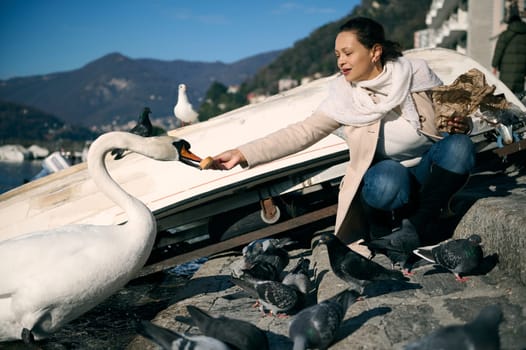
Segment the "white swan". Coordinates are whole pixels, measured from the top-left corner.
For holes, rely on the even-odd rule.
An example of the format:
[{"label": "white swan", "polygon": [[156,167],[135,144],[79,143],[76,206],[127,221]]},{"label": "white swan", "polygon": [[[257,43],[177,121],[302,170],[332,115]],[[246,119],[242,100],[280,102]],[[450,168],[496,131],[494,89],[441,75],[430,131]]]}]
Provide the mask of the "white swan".
[{"label": "white swan", "polygon": [[158,160],[178,160],[191,164],[201,159],[188,151],[189,145],[186,141],[167,136],[145,138],[126,132],[112,132],[100,136],[90,147],[88,157],[89,173],[99,188],[126,212],[128,219],[124,225],[72,225],[50,230],[30,233],[13,239],[0,242],[0,342],[21,339],[27,342],[44,338],[95,306],[121,288],[136,275],[145,263],[151,252],[156,234],[156,221],[147,206],[124,191],[110,176],[104,161],[106,154],[114,148],[128,149]]},{"label": "white swan", "polygon": [[176,104],[173,110],[175,117],[181,120],[182,126],[194,123],[198,121],[198,114],[193,108],[192,104],[190,103],[186,93],[186,84],[179,84],[178,89],[178,99]]}]

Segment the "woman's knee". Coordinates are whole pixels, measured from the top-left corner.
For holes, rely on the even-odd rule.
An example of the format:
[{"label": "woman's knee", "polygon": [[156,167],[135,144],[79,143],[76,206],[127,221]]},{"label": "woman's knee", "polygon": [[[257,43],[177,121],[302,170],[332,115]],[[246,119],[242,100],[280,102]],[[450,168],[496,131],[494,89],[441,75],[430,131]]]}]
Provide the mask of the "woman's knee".
[{"label": "woman's knee", "polygon": [[441,141],[440,149],[434,162],[439,166],[450,171],[461,174],[469,173],[473,168],[475,164],[475,158],[476,152],[475,147],[469,136],[461,134],[454,134],[448,136]]},{"label": "woman's knee", "polygon": [[407,169],[397,162],[390,160],[386,160],[376,164],[369,169],[364,176],[363,181],[362,195],[364,200],[371,206],[380,209],[391,210],[408,202],[410,190],[410,175]]}]

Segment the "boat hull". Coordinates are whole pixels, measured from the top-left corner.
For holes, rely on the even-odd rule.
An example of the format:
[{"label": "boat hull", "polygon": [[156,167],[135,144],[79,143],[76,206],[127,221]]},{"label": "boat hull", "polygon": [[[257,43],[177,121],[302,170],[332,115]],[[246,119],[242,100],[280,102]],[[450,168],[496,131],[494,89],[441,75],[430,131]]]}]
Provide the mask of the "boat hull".
[{"label": "boat hull", "polygon": [[[158,219],[159,231],[177,232],[178,228],[198,222],[206,224],[213,217],[232,210],[256,203],[265,198],[282,196],[288,193],[306,193],[310,190],[321,190],[328,182],[334,188],[344,172],[348,157],[347,144],[336,132],[303,151],[269,163],[249,169],[235,168],[229,171],[201,171],[178,162],[160,162],[132,153],[117,161],[108,156],[107,163],[111,175],[125,190],[145,203]],[[98,190],[88,173],[86,164],[82,163],[24,185],[0,195],[0,241],[30,232],[52,228],[68,224],[88,223],[101,225],[123,223],[126,219],[125,213]],[[170,131],[170,135],[183,138],[190,142],[193,152],[203,157],[217,154],[222,151],[239,145],[301,120],[311,114],[327,94],[327,83],[335,76],[324,78],[271,97],[260,103],[243,107],[204,122]],[[443,49],[419,49],[406,51],[406,56],[425,58],[446,84],[450,83],[459,75],[472,68],[477,68],[485,73],[489,83],[497,86],[496,93],[504,93],[509,101],[526,109],[508,88],[486,69],[470,58],[454,51]],[[486,143],[484,147],[495,147]]]}]

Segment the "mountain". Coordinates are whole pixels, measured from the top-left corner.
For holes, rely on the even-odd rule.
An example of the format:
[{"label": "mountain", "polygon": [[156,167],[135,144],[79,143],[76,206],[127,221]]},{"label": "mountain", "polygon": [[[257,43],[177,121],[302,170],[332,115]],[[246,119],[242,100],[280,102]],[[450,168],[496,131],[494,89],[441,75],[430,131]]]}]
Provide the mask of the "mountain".
[{"label": "mountain", "polygon": [[54,145],[75,142],[83,144],[85,140],[89,140],[95,138],[97,134],[84,127],[65,124],[61,119],[47,113],[31,107],[9,102],[0,101],[0,145],[13,143],[28,146],[34,143],[41,145]]},{"label": "mountain", "polygon": [[[122,125],[134,120],[145,105],[151,108],[153,118],[171,118],[174,122],[173,107],[177,100],[178,84],[185,83],[188,87],[187,95],[195,108],[203,106],[203,119],[219,114],[217,106],[221,106],[220,112],[226,112],[246,102],[246,96],[250,93],[269,95],[278,93],[278,80],[288,77],[299,82],[303,77],[316,75],[327,76],[335,73],[337,69],[334,54],[334,39],[340,25],[353,16],[366,16],[383,23],[387,39],[400,43],[403,50],[412,48],[414,32],[426,27],[424,21],[432,0],[363,0],[352,11],[340,19],[322,26],[294,44],[291,48],[257,55],[231,64],[216,62],[163,61],[151,59],[131,59],[119,53],[112,53],[73,71],[0,81],[0,99],[29,105],[56,116],[73,125],[96,126],[97,130],[112,124]],[[240,89],[236,96],[226,96],[230,94],[223,86],[241,84]],[[216,90],[210,93],[218,98],[203,103],[209,89],[224,91],[223,96],[217,96]]]},{"label": "mountain", "polygon": [[69,124],[89,127],[113,124],[123,125],[127,122],[136,120],[138,112],[145,106],[151,107],[153,117],[173,117],[173,107],[177,101],[178,85],[184,82],[188,87],[187,93],[191,102],[197,106],[212,82],[219,81],[227,85],[240,84],[277,57],[282,51],[278,50],[254,56],[229,64],[218,62],[209,63],[178,60],[172,61],[164,61],[152,59],[132,59],[119,53],[111,53],[92,62],[77,70],[30,77],[16,78],[0,81],[0,99],[33,107],[55,116]]},{"label": "mountain", "polygon": [[250,95],[269,96],[279,92],[279,80],[284,79],[290,79],[300,84],[303,78],[312,78],[332,75],[338,71],[334,51],[334,40],[340,26],[352,17],[361,16],[369,17],[381,23],[384,27],[386,39],[400,44],[403,51],[414,47],[414,32],[426,28],[425,20],[427,12],[431,4],[431,0],[362,0],[361,4],[355,7],[351,12],[340,19],[317,28],[308,36],[294,43],[293,47],[285,50],[273,61],[268,65],[264,67],[240,86],[240,90],[235,94],[226,91],[222,94],[212,91],[207,96],[206,103],[201,104],[199,119],[203,120],[220,113],[224,113],[240,106],[240,101]]},{"label": "mountain", "polygon": [[272,95],[278,93],[278,80],[284,78],[290,78],[299,82],[303,77],[316,75],[328,76],[338,72],[334,50],[334,41],[340,26],[352,17],[361,16],[372,18],[382,24],[384,28],[386,39],[399,43],[403,50],[414,48],[414,32],[426,28],[425,19],[431,4],[431,0],[362,0],[361,4],[353,8],[349,13],[340,19],[317,28],[308,36],[294,43],[293,47],[287,49],[278,57],[245,82],[242,86],[242,93],[253,92],[266,95]]}]

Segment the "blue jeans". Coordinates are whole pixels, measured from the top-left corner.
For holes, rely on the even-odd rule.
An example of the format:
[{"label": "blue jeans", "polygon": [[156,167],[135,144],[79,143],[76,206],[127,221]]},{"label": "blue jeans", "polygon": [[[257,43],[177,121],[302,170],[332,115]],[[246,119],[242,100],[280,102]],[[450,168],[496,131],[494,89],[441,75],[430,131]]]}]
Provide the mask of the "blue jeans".
[{"label": "blue jeans", "polygon": [[371,207],[384,210],[392,210],[400,208],[409,203],[413,191],[418,191],[419,185],[424,184],[429,175],[431,167],[434,164],[448,171],[459,174],[467,174],[471,172],[475,163],[475,148],[469,136],[461,134],[452,134],[435,143],[424,153],[420,162],[416,167],[406,168],[396,161],[390,160],[383,160],[376,163],[368,169],[363,178],[362,197]]}]

